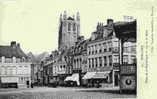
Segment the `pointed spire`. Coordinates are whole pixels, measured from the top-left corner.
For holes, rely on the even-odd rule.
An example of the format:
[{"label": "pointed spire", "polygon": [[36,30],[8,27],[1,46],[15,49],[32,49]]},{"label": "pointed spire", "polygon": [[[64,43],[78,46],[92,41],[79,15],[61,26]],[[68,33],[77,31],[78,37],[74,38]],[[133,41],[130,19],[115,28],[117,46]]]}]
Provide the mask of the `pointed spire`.
[{"label": "pointed spire", "polygon": [[77,18],[76,16],[77,21],[80,21],[80,16],[78,11],[77,14]]},{"label": "pointed spire", "polygon": [[60,14],[60,21],[62,21],[62,14]]},{"label": "pointed spire", "polygon": [[67,15],[66,11],[64,11],[63,18],[65,21],[67,19]]},{"label": "pointed spire", "polygon": [[99,29],[99,25],[100,23],[98,21],[97,26],[97,31]]}]

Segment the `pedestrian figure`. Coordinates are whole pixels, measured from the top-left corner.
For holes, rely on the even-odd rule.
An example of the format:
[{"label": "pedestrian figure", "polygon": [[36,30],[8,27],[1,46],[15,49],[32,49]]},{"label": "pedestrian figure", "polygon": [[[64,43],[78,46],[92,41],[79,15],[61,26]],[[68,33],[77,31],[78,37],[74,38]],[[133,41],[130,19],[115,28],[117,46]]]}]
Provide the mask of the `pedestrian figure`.
[{"label": "pedestrian figure", "polygon": [[27,88],[29,88],[29,81],[27,81],[26,84],[27,84]]},{"label": "pedestrian figure", "polygon": [[31,83],[31,88],[33,88],[33,83]]}]

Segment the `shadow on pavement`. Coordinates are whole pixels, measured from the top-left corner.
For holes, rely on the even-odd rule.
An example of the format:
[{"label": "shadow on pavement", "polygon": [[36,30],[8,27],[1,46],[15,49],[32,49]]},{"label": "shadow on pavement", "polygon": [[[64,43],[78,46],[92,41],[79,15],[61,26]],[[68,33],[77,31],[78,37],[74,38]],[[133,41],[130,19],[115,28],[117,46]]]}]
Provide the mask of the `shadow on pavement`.
[{"label": "shadow on pavement", "polygon": [[119,94],[124,95],[122,94],[129,95],[136,95],[136,93],[131,91],[127,91],[122,93],[121,94],[119,90],[90,90],[86,89],[88,90],[79,90],[79,92],[93,92],[106,93]]}]

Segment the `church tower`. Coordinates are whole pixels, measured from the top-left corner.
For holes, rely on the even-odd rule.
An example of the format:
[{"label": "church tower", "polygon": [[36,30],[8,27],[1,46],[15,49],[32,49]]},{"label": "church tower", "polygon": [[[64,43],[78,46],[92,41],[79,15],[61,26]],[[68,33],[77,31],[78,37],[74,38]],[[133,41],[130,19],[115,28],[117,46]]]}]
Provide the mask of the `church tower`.
[{"label": "church tower", "polygon": [[80,33],[80,17],[79,13],[76,14],[76,18],[75,19],[75,15],[67,17],[67,14],[65,10],[63,14],[63,16],[61,13],[59,20],[59,33],[58,44],[58,48],[59,50],[63,50],[67,48],[71,48],[70,47],[75,45],[75,42],[77,42],[77,38],[79,37]]}]

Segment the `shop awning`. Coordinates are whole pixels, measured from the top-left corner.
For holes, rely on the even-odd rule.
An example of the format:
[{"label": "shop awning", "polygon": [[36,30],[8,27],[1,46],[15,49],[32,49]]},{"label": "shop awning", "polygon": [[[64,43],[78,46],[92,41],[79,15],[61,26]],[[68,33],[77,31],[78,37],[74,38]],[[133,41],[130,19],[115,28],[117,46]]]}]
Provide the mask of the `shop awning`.
[{"label": "shop awning", "polygon": [[87,72],[82,79],[91,79],[96,73],[97,72]]},{"label": "shop awning", "polygon": [[70,76],[66,77],[67,78],[63,81],[69,81],[73,79],[71,78],[73,77]]},{"label": "shop awning", "polygon": [[79,84],[80,86],[79,79],[79,74],[77,73],[73,73],[75,74],[72,74],[72,76],[65,77],[67,78],[63,81],[76,81],[78,86]]},{"label": "shop awning", "polygon": [[103,72],[87,72],[82,79],[100,79],[107,78],[108,74],[112,71],[105,71]]},{"label": "shop awning", "polygon": [[102,79],[105,78],[103,79],[107,78],[107,77],[110,72],[111,71],[106,71],[104,72],[98,72],[91,78],[96,79]]}]

